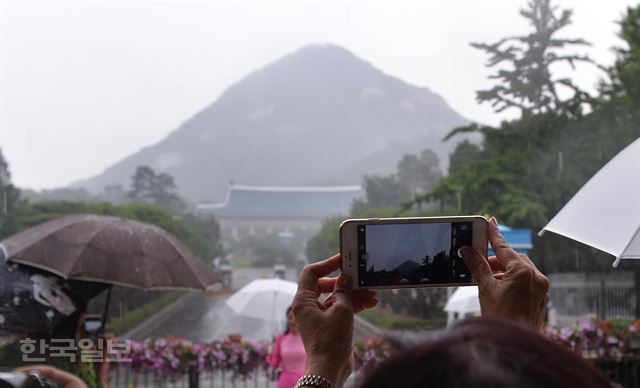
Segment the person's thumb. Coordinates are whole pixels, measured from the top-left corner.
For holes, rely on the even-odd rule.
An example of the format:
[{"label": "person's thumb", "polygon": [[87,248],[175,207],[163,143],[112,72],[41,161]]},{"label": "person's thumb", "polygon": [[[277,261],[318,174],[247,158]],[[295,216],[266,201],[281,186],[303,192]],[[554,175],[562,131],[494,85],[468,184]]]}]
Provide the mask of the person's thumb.
[{"label": "person's thumb", "polygon": [[459,249],[459,254],[463,259],[470,271],[473,278],[472,280],[477,283],[480,288],[490,287],[495,280],[492,273],[489,263],[480,250],[475,250],[471,247],[467,246]]},{"label": "person's thumb", "polygon": [[336,282],[334,289],[334,293],[335,303],[343,305],[347,307],[352,308],[352,292],[353,294],[352,277],[347,273],[341,273]]}]

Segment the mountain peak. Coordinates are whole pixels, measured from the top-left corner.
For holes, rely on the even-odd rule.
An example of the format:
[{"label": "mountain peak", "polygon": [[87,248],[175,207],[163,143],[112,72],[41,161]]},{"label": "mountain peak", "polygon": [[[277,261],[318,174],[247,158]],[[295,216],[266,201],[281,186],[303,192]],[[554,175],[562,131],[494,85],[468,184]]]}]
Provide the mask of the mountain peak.
[{"label": "mountain peak", "polygon": [[[319,77],[339,77],[344,74],[357,77],[358,73],[383,75],[369,63],[356,56],[345,48],[331,43],[326,44],[311,44],[300,48],[265,66],[260,70],[249,75],[246,79],[252,80],[257,77],[263,77],[291,79],[293,77],[302,77],[304,80],[296,80],[297,83],[301,81],[308,82]],[[282,73],[286,73],[285,77]]]},{"label": "mountain peak", "polygon": [[425,88],[416,87],[384,73],[342,47],[332,44],[313,44],[301,48],[252,73],[225,91],[219,99],[191,118],[161,142],[143,149],[113,166],[100,175],[78,185],[99,191],[109,184],[127,184],[137,166],[146,165],[173,175],[181,193],[194,201],[223,199],[230,180],[257,185],[335,185],[360,183],[363,174],[390,173],[403,154],[432,147],[444,162],[456,142],[441,143],[442,139],[451,128],[469,123],[449,107],[441,97]]},{"label": "mountain peak", "polygon": [[340,55],[347,55],[352,57],[356,57],[352,53],[343,47],[332,43],[314,43],[302,47],[295,51],[292,55],[316,55],[319,53],[325,55],[329,55],[333,54]]},{"label": "mountain peak", "polygon": [[301,61],[315,61],[322,63],[339,61],[346,62],[351,61],[369,65],[367,62],[356,56],[351,52],[343,47],[330,43],[323,44],[312,44],[304,46],[282,58],[283,61],[290,59]]}]

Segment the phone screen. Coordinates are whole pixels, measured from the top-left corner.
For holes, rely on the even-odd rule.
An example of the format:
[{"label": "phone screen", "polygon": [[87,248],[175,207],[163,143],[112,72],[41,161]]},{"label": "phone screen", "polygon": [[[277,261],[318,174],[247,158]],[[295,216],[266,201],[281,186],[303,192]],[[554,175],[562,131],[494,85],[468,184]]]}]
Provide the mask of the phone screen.
[{"label": "phone screen", "polygon": [[391,286],[412,286],[459,283],[471,283],[471,275],[467,267],[457,253],[460,247],[473,245],[473,223],[466,221],[461,222],[431,223],[362,224],[358,226],[358,283],[360,287]]}]

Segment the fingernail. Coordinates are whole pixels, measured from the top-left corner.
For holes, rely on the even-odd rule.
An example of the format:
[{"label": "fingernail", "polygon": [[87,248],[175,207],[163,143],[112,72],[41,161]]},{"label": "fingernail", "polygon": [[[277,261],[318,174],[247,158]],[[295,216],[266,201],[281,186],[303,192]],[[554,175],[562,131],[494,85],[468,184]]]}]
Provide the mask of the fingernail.
[{"label": "fingernail", "polygon": [[472,255],[471,252],[472,252],[471,247],[467,246],[462,246],[464,247],[459,248],[457,252],[457,253],[459,257],[464,259],[464,252],[467,252],[467,256],[471,256]]},{"label": "fingernail", "polygon": [[498,226],[498,224],[496,218],[492,216],[490,220],[490,221],[493,225]]}]

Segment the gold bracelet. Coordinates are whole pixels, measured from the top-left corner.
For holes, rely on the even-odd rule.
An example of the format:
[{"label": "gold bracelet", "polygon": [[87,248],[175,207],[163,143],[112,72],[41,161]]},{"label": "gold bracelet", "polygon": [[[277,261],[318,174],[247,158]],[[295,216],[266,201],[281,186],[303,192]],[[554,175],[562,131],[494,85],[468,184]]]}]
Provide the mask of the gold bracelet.
[{"label": "gold bracelet", "polygon": [[315,375],[303,375],[297,382],[294,388],[308,387],[321,388],[335,388],[335,385],[325,378],[321,376]]}]

